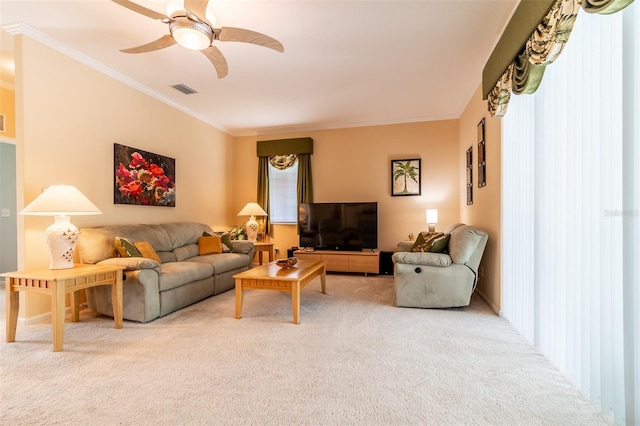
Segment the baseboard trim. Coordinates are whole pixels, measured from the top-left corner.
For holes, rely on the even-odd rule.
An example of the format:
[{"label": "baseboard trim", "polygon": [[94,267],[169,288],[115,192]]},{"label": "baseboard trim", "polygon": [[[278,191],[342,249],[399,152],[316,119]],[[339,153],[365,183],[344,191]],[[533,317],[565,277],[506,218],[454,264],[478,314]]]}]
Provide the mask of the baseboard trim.
[{"label": "baseboard trim", "polygon": [[476,290],[476,292],[481,299],[485,302],[496,315],[500,316],[500,310],[480,291]]},{"label": "baseboard trim", "polygon": [[[18,325],[31,325],[39,323],[45,321],[51,321],[52,317],[51,312],[47,312],[36,316],[25,318],[18,318]],[[70,315],[71,311],[70,307],[66,307],[65,312],[65,318],[69,315]],[[80,310],[81,312],[83,308],[81,304]],[[65,319],[66,323],[67,320]]]}]

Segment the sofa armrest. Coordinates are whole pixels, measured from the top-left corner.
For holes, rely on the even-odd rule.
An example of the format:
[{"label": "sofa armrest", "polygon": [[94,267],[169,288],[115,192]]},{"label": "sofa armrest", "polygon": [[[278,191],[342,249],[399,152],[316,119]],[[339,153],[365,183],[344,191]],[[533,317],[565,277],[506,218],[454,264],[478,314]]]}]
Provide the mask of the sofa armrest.
[{"label": "sofa armrest", "polygon": [[253,242],[252,242],[245,240],[232,240],[231,242],[233,247],[232,248],[232,252],[235,253],[250,254],[254,249]]},{"label": "sofa armrest", "polygon": [[160,271],[160,264],[156,261],[152,259],[140,257],[120,257],[116,258],[111,258],[103,260],[96,264],[106,265],[125,266],[125,270],[132,271],[134,270],[151,269],[155,270],[159,275]]},{"label": "sofa armrest", "polygon": [[451,257],[447,254],[426,252],[395,252],[392,257],[393,262],[396,263],[431,266],[442,267],[450,266],[452,263]]},{"label": "sofa armrest", "polygon": [[397,252],[411,252],[414,244],[414,241],[400,241],[397,246]]}]

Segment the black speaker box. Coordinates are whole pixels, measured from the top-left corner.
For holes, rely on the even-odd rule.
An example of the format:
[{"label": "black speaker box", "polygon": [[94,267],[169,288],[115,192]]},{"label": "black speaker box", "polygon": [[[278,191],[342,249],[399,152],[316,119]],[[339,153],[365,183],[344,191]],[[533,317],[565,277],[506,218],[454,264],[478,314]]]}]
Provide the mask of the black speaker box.
[{"label": "black speaker box", "polygon": [[381,251],[379,254],[379,275],[393,275],[394,269],[392,258],[393,252],[389,251]]}]

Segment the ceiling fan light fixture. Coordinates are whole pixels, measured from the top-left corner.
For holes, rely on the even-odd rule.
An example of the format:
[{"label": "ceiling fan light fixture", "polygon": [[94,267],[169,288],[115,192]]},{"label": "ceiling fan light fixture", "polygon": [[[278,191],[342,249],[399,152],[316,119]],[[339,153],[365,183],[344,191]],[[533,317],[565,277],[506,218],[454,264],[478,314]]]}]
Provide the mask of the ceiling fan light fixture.
[{"label": "ceiling fan light fixture", "polygon": [[[180,16],[186,16],[186,13],[183,0],[172,0],[167,4],[166,8],[167,16],[171,17]],[[211,26],[215,26],[215,17],[211,11],[207,8],[205,13],[207,13],[205,17],[208,22]]]},{"label": "ceiling fan light fixture", "polygon": [[207,24],[195,22],[189,20],[185,18],[186,19],[177,19],[170,23],[170,32],[176,42],[186,48],[193,50],[203,50],[211,45],[213,38],[213,32]]},{"label": "ceiling fan light fixture", "polygon": [[167,4],[166,8],[167,16],[171,16],[177,12],[180,11],[184,11],[184,5],[182,0],[172,0]]}]

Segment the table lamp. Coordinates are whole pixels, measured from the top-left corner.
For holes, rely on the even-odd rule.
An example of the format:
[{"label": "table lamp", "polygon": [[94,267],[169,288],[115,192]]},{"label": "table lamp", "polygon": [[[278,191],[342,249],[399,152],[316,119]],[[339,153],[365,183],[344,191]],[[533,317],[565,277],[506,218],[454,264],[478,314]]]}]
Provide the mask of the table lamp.
[{"label": "table lamp", "polygon": [[48,247],[50,259],[50,269],[65,269],[73,267],[73,256],[78,237],[79,231],[70,221],[70,215],[93,215],[102,213],[94,204],[75,187],[70,185],[52,185],[45,190],[34,200],[22,210],[19,214],[42,216],[55,216],[55,222],[45,230],[45,240]]},{"label": "table lamp", "polygon": [[255,220],[255,216],[267,216],[267,214],[260,206],[260,205],[254,202],[248,202],[244,207],[238,214],[238,216],[250,216],[249,220],[246,224],[247,239],[250,241],[255,242],[257,241],[257,237],[259,226],[258,222]]},{"label": "table lamp", "polygon": [[438,222],[438,213],[437,209],[426,209],[426,221],[428,225],[428,231],[430,232],[434,232],[435,230],[435,226]]}]

